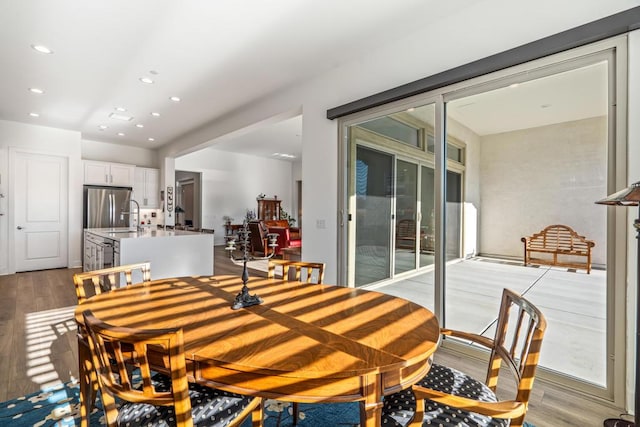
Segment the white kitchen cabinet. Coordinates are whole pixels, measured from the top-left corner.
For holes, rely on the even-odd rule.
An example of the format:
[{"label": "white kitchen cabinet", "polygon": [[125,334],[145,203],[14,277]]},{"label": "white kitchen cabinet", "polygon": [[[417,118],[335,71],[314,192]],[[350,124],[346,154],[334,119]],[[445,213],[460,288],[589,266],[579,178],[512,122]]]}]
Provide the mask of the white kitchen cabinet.
[{"label": "white kitchen cabinet", "polygon": [[120,186],[125,187],[132,187],[134,183],[135,166],[133,165],[93,161],[84,161],[84,183],[92,185]]},{"label": "white kitchen cabinet", "polygon": [[133,190],[134,192],[133,198],[139,203],[141,208],[145,208],[156,209],[160,207],[159,194],[159,169],[150,168],[136,167],[135,172],[135,177]]}]

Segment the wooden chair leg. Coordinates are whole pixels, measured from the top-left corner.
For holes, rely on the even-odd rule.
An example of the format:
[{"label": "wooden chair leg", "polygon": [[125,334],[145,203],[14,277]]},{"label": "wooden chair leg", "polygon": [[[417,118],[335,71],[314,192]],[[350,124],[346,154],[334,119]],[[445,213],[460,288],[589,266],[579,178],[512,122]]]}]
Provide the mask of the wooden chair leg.
[{"label": "wooden chair leg", "polygon": [[94,407],[98,389],[98,384],[96,375],[91,362],[91,356],[88,344],[79,334],[78,336],[79,371],[80,390],[80,394],[79,398],[80,402],[81,426],[88,426],[88,419],[90,414]]},{"label": "wooden chair leg", "polygon": [[299,406],[298,402],[293,402],[292,407],[292,411],[293,419],[292,423],[294,427],[295,425],[296,427],[298,419],[299,415]]},{"label": "wooden chair leg", "polygon": [[252,427],[262,427],[263,425],[263,420],[264,400],[261,399],[260,403],[257,406],[252,412]]}]

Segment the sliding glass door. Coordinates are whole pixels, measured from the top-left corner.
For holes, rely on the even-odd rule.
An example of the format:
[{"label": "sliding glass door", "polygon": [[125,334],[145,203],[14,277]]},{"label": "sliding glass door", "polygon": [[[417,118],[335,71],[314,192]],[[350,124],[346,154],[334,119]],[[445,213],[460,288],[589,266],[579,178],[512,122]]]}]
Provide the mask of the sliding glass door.
[{"label": "sliding glass door", "polygon": [[435,245],[435,221],[434,188],[435,183],[433,143],[434,104],[423,106],[362,122],[349,128],[350,148],[350,192],[349,237],[354,244],[350,246],[350,264],[352,268],[349,281],[353,286],[365,286],[380,283],[427,268],[433,268]]},{"label": "sliding glass door", "polygon": [[[615,326],[624,330],[625,314],[615,309],[625,302],[624,287],[617,288],[625,279],[625,241],[613,237],[625,235],[625,224],[594,202],[626,184],[619,161],[625,158],[624,115],[617,115],[625,101],[617,99],[616,73],[625,72],[616,62],[617,50],[595,50],[556,61],[549,57],[536,66],[529,65],[493,78],[488,75],[468,84],[443,89],[436,99],[432,92],[421,107],[418,97],[345,120],[346,184],[346,285],[370,288],[409,299],[434,310],[444,327],[492,336],[503,287],[519,292],[544,311],[549,325],[540,361],[542,376],[603,398],[612,398],[615,379],[624,377],[624,337],[613,334]],[[559,265],[523,265],[523,238],[554,224],[565,225],[594,242],[591,271]],[[471,353],[476,350],[464,345],[457,349]]]}]

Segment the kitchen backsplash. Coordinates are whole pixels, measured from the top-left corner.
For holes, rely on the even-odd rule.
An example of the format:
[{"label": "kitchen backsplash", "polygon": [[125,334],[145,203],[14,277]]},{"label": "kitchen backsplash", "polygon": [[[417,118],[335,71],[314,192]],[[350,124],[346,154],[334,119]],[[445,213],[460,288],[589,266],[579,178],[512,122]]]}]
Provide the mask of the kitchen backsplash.
[{"label": "kitchen backsplash", "polygon": [[160,209],[140,209],[141,221],[141,225],[147,227],[155,228],[157,225],[162,224],[161,213]]}]

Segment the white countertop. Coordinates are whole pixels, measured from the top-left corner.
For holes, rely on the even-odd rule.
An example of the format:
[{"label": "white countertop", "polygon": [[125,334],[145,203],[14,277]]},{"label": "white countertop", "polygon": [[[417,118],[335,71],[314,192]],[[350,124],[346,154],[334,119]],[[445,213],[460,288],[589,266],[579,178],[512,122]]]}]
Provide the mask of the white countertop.
[{"label": "white countertop", "polygon": [[204,235],[202,233],[190,231],[179,230],[146,229],[143,231],[133,231],[127,228],[89,228],[84,230],[101,237],[117,240],[135,238],[169,237],[180,236]]}]

